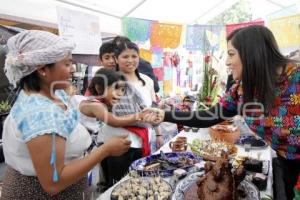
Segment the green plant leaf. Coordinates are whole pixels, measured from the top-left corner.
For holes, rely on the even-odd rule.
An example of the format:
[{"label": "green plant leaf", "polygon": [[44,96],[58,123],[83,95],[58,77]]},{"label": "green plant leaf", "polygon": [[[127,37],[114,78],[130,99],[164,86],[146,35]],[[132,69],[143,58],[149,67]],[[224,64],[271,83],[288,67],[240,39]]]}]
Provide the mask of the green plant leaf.
[{"label": "green plant leaf", "polygon": [[1,101],[0,104],[0,112],[3,113],[7,112],[11,109],[11,105],[6,101]]}]

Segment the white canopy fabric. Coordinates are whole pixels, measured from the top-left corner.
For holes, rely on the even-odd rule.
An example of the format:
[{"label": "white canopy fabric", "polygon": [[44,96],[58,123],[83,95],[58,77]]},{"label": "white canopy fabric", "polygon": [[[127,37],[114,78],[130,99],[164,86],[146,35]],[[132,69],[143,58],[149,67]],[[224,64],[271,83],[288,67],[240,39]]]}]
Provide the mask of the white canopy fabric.
[{"label": "white canopy fabric", "polygon": [[[157,20],[161,22],[185,24],[205,24],[211,19],[226,10],[239,0],[8,0],[0,0],[0,15],[21,17],[50,23],[57,24],[57,18],[56,7],[62,7],[88,13],[90,14],[99,16],[101,31],[116,34],[121,34],[121,19],[124,17],[130,17],[153,20]],[[275,12],[296,5],[299,12],[300,0],[250,0],[252,14],[254,19],[262,18],[263,19]],[[289,15],[289,9],[286,9],[287,11],[286,15]]]},{"label": "white canopy fabric", "polygon": [[[91,9],[121,18],[124,17],[131,17],[175,23],[191,24],[196,23],[204,24],[209,20],[227,9],[239,1],[237,0],[162,0],[93,0],[56,0],[64,3],[83,7]],[[300,1],[298,0],[249,0],[254,18],[262,18],[273,12],[290,6]]]}]

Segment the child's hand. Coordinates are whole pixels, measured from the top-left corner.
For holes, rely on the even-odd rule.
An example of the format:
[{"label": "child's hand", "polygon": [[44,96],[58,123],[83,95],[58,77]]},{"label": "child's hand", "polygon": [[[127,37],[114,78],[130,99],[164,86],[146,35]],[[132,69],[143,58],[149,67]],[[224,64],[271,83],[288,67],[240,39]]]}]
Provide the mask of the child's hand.
[{"label": "child's hand", "polygon": [[159,123],[163,122],[165,113],[163,110],[155,108],[147,108],[143,110],[144,115],[143,117],[143,121],[147,123],[152,123],[150,124],[156,125],[161,124]]}]

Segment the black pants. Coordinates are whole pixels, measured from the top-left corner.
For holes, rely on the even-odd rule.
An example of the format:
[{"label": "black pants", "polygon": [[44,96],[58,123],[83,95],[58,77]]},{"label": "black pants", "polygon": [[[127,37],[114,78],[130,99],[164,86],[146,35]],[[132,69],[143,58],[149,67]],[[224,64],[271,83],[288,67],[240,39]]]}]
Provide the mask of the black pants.
[{"label": "black pants", "polygon": [[136,160],[143,157],[142,154],[142,149],[140,148],[130,148],[128,152],[124,153],[122,156],[114,157],[108,157],[103,160],[102,159],[101,165],[103,169],[104,175],[107,183],[107,187],[110,187],[125,176],[128,173],[131,163]]},{"label": "black pants", "polygon": [[294,196],[294,187],[296,184],[300,171],[300,161],[287,160],[281,157],[278,157],[273,159],[272,164],[273,162],[273,178],[274,176],[273,183],[274,195],[274,199],[283,200],[293,200]]}]

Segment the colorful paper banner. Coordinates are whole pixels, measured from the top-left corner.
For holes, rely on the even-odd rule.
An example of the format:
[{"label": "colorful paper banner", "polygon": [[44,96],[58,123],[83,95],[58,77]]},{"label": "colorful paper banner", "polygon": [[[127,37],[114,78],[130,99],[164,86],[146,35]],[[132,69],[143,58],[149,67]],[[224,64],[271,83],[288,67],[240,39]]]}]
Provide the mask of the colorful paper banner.
[{"label": "colorful paper banner", "polygon": [[300,14],[296,14],[298,15],[294,15],[275,19],[271,20],[268,24],[268,26],[273,33],[280,48],[283,48],[292,47],[300,44]]},{"label": "colorful paper banner", "polygon": [[166,67],[171,67],[171,57],[170,52],[163,52],[163,66]]},{"label": "colorful paper banner", "polygon": [[256,21],[245,22],[241,23],[233,24],[226,25],[226,34],[227,36],[233,31],[237,29],[253,25],[260,25],[264,26],[264,21],[260,20],[256,20]]},{"label": "colorful paper banner", "polygon": [[171,92],[172,90],[172,80],[164,80],[163,83],[164,93],[166,94]]},{"label": "colorful paper banner", "polygon": [[150,40],[151,46],[154,46],[162,48],[176,48],[178,47],[180,43],[180,39],[182,30],[182,25],[170,24],[166,24],[155,22],[153,22],[152,25],[151,35]]},{"label": "colorful paper banner", "polygon": [[152,21],[148,20],[139,19],[135,18],[125,18],[122,20],[123,32],[123,33],[133,41],[139,41],[144,42],[148,40],[150,36],[151,28]]},{"label": "colorful paper banner", "polygon": [[171,80],[173,76],[171,75],[173,75],[172,70],[172,68],[170,67],[164,67],[164,80]]},{"label": "colorful paper banner", "polygon": [[163,49],[161,48],[152,47],[151,49],[152,53],[152,66],[155,67],[161,67],[163,62]]},{"label": "colorful paper banner", "polygon": [[162,81],[164,78],[164,71],[163,67],[155,67],[157,68],[153,68],[153,71],[156,76],[158,80],[158,81]]},{"label": "colorful paper banner", "polygon": [[221,32],[223,28],[224,30],[224,26],[220,25],[188,25],[186,29],[187,30],[186,35],[186,48],[189,50],[200,50],[205,53],[208,49],[211,50],[218,50],[220,46],[221,36]]},{"label": "colorful paper banner", "polygon": [[140,57],[151,63],[152,61],[152,52],[151,51],[146,49],[140,48]]}]

